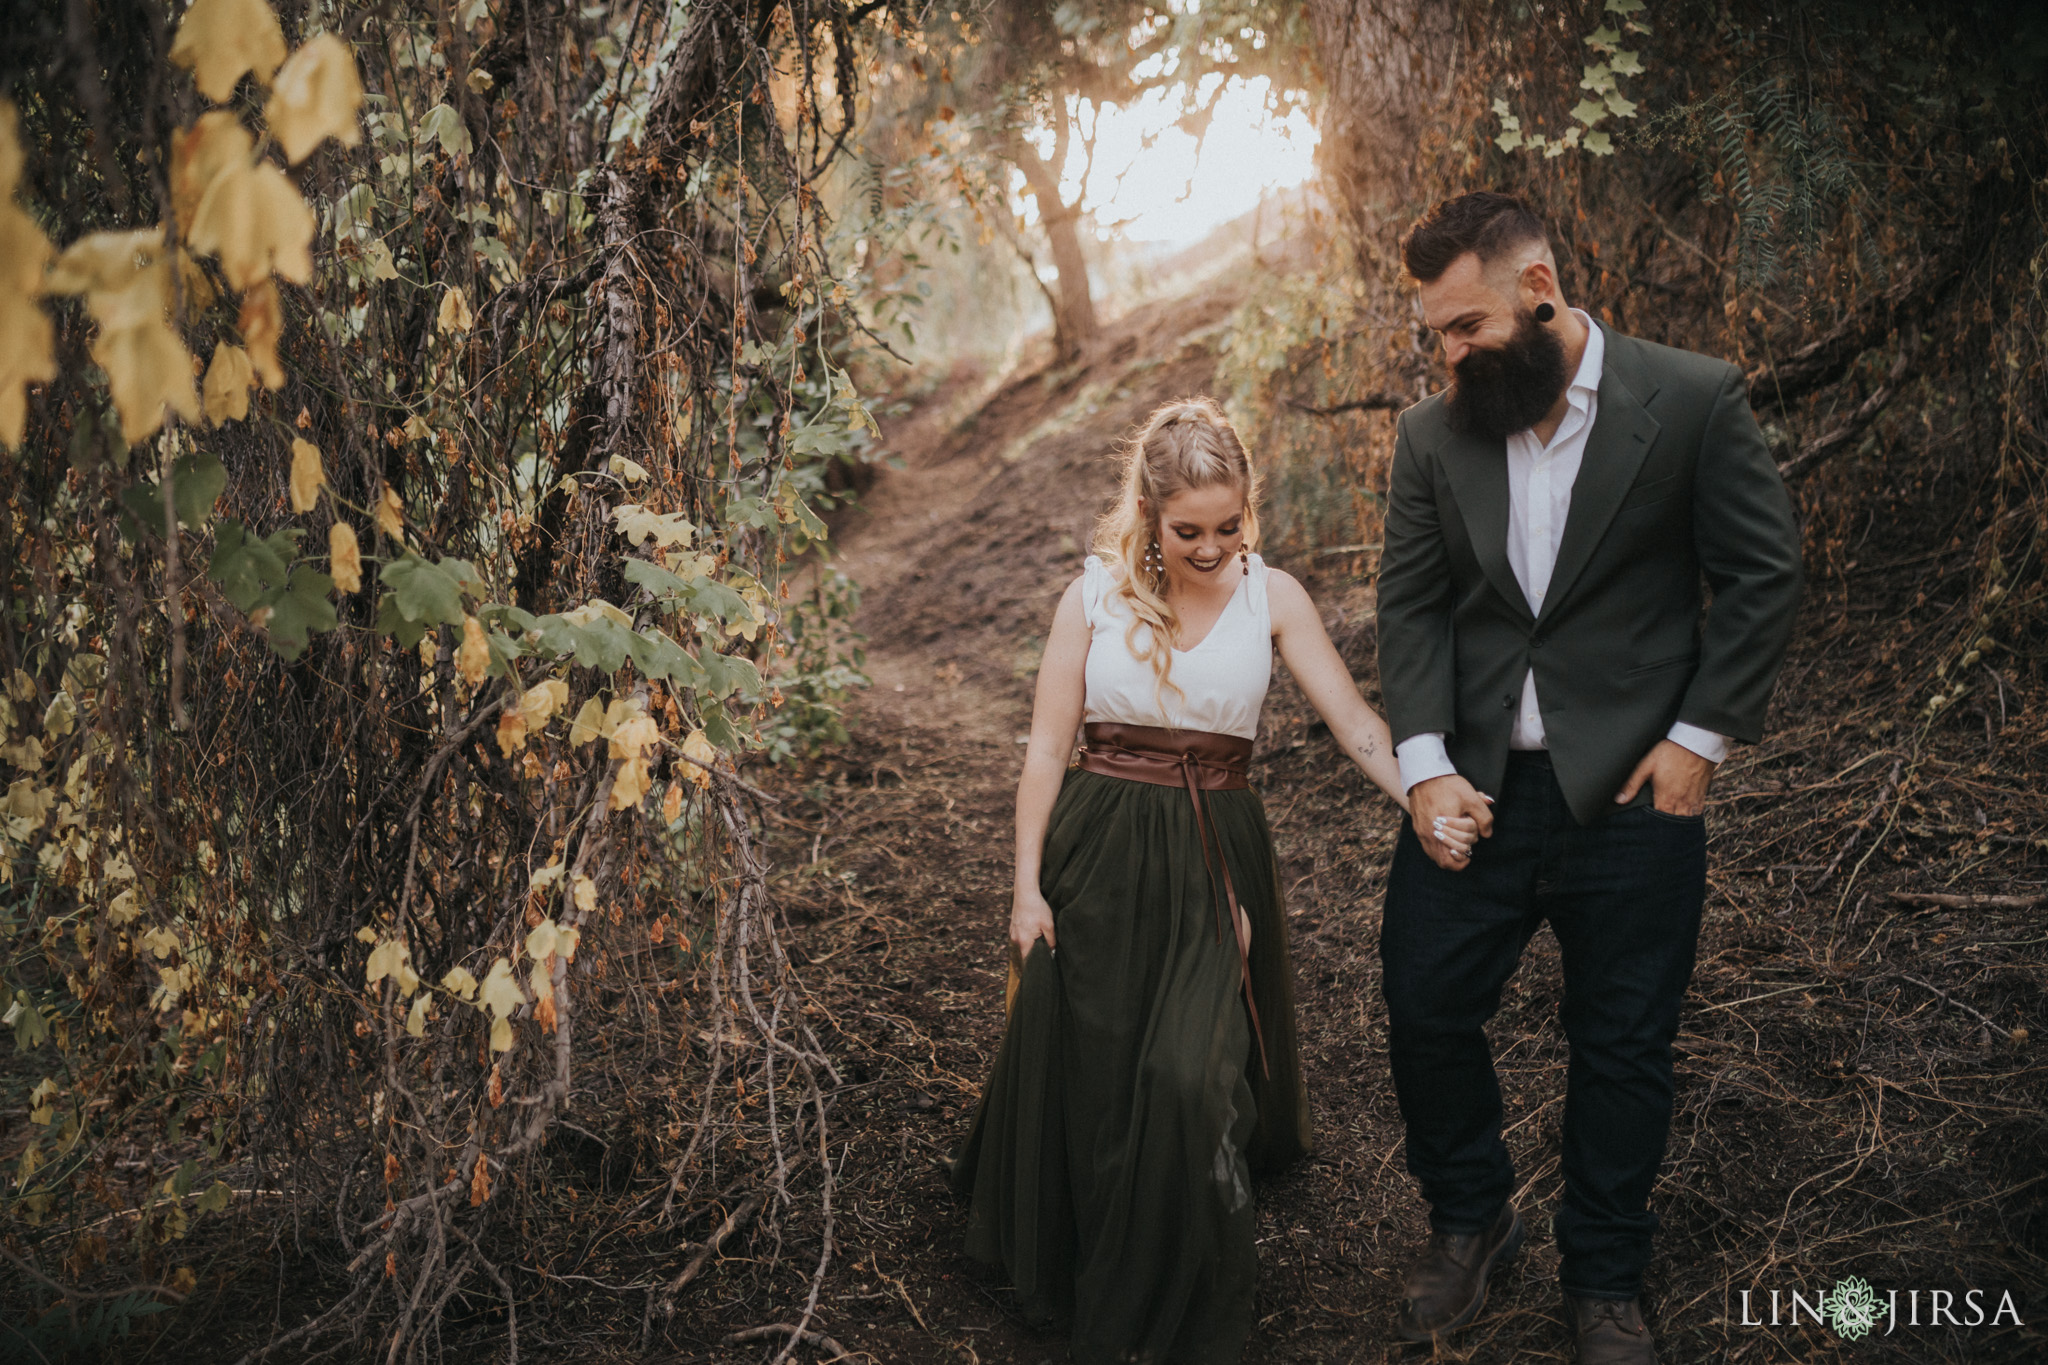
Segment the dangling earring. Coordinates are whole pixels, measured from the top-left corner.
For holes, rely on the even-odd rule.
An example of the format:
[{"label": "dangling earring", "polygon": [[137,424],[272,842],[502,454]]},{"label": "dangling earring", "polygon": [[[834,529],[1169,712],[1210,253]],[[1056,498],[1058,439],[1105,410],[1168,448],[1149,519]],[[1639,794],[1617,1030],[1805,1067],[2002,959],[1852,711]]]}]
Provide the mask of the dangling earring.
[{"label": "dangling earring", "polygon": [[1163,554],[1155,537],[1150,543],[1143,557],[1143,565],[1148,575],[1155,584],[1164,576]]},{"label": "dangling earring", "polygon": [[1249,573],[1249,557],[1248,548],[1241,547],[1240,557],[1244,575],[1248,577]]}]

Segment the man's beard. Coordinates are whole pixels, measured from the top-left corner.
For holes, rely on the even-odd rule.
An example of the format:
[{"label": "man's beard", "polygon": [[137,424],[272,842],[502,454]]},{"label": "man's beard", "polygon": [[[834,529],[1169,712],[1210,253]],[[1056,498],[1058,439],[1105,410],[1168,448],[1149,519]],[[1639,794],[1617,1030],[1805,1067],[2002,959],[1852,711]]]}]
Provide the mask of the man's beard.
[{"label": "man's beard", "polygon": [[1498,440],[1532,427],[1548,413],[1565,388],[1568,378],[1563,343],[1546,327],[1536,322],[1532,312],[1522,311],[1512,338],[1498,348],[1472,349],[1454,366],[1454,382],[1445,397],[1448,420],[1455,431]]}]

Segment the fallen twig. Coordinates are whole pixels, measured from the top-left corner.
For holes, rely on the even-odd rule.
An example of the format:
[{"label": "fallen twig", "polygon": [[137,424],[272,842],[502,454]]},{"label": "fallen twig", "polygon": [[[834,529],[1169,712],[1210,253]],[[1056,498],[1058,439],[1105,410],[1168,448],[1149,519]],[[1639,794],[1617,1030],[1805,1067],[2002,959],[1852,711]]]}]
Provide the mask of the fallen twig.
[{"label": "fallen twig", "polygon": [[854,1353],[830,1336],[818,1331],[801,1329],[788,1324],[775,1323],[742,1330],[729,1334],[722,1339],[722,1344],[734,1345],[786,1335],[790,1337],[793,1344],[810,1345],[831,1353],[830,1360],[845,1359]]},{"label": "fallen twig", "polygon": [[2048,893],[2026,895],[1966,894],[1894,891],[1887,894],[1889,899],[1899,904],[1955,909],[2029,909],[2048,903]]},{"label": "fallen twig", "polygon": [[1988,1028],[2011,1040],[2011,1031],[1998,1024],[1976,1008],[1956,999],[1947,992],[1921,979],[1906,974],[1894,973],[1894,978],[1920,987],[1932,993],[1945,1002],[1977,1018]]}]

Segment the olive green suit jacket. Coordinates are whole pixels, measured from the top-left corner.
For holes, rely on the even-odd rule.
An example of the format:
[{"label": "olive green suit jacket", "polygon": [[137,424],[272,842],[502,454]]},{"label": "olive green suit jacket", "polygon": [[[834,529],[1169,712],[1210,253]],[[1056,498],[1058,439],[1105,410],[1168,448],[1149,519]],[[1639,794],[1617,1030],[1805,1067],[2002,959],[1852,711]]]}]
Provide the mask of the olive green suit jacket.
[{"label": "olive green suit jacket", "polygon": [[1440,393],[1408,409],[1399,418],[1378,587],[1378,639],[1382,687],[1394,740],[1440,731],[1456,769],[1484,793],[1499,790],[1524,677],[1532,667],[1552,766],[1576,820],[1589,825],[1617,808],[1613,799],[1641,759],[1678,719],[1737,740],[1757,741],[1793,625],[1801,587],[1801,537],[1787,493],[1753,415],[1742,374],[1724,362],[1604,330],[1606,347],[1597,405],[1543,610],[1533,615],[1507,558],[1510,501],[1505,442],[1453,432]]}]

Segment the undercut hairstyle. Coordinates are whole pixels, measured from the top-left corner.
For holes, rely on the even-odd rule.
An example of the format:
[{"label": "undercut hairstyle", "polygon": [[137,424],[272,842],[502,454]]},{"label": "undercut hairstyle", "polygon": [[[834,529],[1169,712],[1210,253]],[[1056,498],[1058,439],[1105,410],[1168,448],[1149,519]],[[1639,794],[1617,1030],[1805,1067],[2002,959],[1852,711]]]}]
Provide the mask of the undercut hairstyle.
[{"label": "undercut hairstyle", "polygon": [[1543,222],[1524,200],[1514,195],[1491,191],[1475,191],[1440,202],[1412,226],[1401,245],[1404,268],[1418,283],[1427,284],[1437,280],[1460,257],[1469,252],[1476,253],[1482,266],[1489,266],[1512,248],[1531,242],[1549,242]]}]

